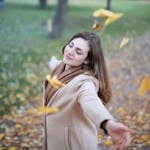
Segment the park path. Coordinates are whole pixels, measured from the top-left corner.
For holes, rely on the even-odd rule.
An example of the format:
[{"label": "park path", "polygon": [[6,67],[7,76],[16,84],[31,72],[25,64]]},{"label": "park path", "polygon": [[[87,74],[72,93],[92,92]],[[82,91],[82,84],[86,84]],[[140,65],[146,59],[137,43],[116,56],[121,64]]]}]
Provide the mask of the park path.
[{"label": "park path", "polygon": [[[150,117],[149,110],[150,99],[149,98],[150,94],[148,93],[142,96],[140,95],[138,90],[140,86],[142,80],[146,75],[150,74],[150,42],[150,32],[144,34],[140,36],[135,39],[130,39],[129,43],[120,51],[113,56],[107,58],[107,62],[108,66],[109,74],[112,86],[113,96],[112,101],[107,106],[111,113],[119,120],[125,123],[131,128],[135,130],[135,132],[132,136],[132,146],[138,146],[137,150],[148,150],[148,146],[150,146],[150,125],[148,121]],[[30,112],[18,115],[14,115],[4,116],[0,121],[0,150],[6,149],[13,150],[41,150],[42,144],[43,135],[42,118]],[[101,132],[99,143],[99,150],[112,150],[112,145],[110,137],[104,137]]]}]

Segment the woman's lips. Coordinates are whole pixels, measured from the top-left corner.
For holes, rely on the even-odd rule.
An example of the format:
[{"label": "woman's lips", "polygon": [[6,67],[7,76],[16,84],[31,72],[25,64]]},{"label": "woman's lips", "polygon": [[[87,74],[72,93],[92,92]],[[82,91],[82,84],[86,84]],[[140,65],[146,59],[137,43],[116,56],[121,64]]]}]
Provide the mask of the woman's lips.
[{"label": "woman's lips", "polygon": [[73,59],[69,56],[67,55],[64,57],[68,60],[72,60]]}]

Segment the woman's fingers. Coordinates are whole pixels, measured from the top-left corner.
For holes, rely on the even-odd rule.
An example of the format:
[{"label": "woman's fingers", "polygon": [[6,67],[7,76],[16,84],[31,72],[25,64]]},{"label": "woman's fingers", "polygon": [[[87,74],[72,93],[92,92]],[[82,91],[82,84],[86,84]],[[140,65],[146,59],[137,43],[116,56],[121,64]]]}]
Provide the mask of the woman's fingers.
[{"label": "woman's fingers", "polygon": [[116,147],[116,150],[124,150],[129,145],[131,138],[130,133],[134,131],[123,124],[118,122],[110,121],[106,124],[106,125],[109,135],[111,136],[114,143]]},{"label": "woman's fingers", "polygon": [[116,146],[116,150],[123,150],[129,145],[130,141],[130,133],[128,132],[124,133],[120,138],[117,139],[116,138],[114,142]]},{"label": "woman's fingers", "polygon": [[129,132],[127,132],[125,136],[125,144],[126,148],[130,143],[131,139],[131,136]]}]

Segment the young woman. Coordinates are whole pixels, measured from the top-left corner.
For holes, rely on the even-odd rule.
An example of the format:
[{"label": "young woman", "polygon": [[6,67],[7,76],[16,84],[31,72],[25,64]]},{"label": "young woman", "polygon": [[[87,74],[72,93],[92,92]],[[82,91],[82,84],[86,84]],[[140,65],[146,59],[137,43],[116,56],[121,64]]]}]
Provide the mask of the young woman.
[{"label": "young woman", "polygon": [[112,137],[117,150],[122,150],[127,147],[130,141],[130,129],[121,123],[115,121],[115,120],[105,107],[105,104],[108,103],[111,97],[111,90],[108,77],[104,58],[99,37],[92,33],[88,32],[76,33],[62,49],[63,55],[63,61],[58,61],[53,58],[49,64],[52,69],[51,76],[57,75],[58,80],[59,80],[66,85],[56,90],[46,79],[44,86],[44,94],[43,98],[45,106],[52,107],[58,107],[60,112],[45,115],[45,138],[44,149],[47,150],[97,150],[98,138],[97,140],[98,130],[103,129],[105,133]]}]

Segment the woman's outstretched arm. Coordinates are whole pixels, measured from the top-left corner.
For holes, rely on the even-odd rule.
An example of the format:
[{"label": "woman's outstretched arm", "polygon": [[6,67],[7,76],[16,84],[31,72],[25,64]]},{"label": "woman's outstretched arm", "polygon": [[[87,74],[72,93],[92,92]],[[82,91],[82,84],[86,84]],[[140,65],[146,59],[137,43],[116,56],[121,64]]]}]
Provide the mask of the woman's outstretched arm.
[{"label": "woman's outstretched arm", "polygon": [[105,128],[108,134],[108,135],[112,137],[112,141],[113,141],[116,147],[116,150],[123,150],[129,146],[131,139],[131,135],[129,134],[133,131],[132,130],[128,128],[128,127],[123,124],[119,122],[117,122],[113,120],[108,120],[105,125]]}]

